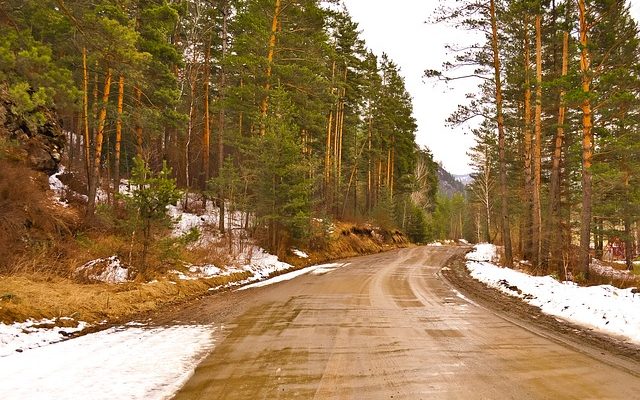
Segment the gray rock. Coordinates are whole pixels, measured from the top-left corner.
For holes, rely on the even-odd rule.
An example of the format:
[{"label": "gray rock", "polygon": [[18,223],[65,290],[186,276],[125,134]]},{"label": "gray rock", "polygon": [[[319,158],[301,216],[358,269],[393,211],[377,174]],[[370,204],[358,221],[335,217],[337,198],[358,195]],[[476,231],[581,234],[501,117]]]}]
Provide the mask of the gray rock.
[{"label": "gray rock", "polygon": [[33,169],[44,172],[50,175],[57,172],[66,138],[61,128],[56,113],[50,110],[42,108],[33,111],[44,113],[47,121],[42,126],[38,126],[27,116],[18,115],[13,111],[15,108],[9,97],[5,88],[0,87],[0,136],[7,136],[9,140],[18,142],[27,152],[27,161]]}]

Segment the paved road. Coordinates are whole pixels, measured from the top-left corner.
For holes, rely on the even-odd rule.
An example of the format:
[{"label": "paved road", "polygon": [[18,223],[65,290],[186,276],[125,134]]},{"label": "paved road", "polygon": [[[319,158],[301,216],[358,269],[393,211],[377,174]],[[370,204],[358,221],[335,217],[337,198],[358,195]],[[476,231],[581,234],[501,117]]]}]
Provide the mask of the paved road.
[{"label": "paved road", "polygon": [[252,305],[242,314],[233,318],[219,333],[219,339],[214,350],[198,367],[194,376],[177,395],[177,399],[522,399],[640,399],[640,377],[631,372],[616,368],[506,321],[486,309],[473,305],[448,286],[437,274],[449,258],[464,250],[456,247],[420,247],[353,259],[349,265],[320,276],[308,275],[289,282],[252,290]]}]

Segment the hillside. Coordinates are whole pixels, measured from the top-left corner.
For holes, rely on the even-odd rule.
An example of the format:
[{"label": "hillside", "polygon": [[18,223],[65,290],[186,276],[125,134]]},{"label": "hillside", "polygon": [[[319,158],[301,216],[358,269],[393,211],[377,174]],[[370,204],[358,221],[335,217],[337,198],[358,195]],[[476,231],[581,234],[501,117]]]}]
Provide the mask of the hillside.
[{"label": "hillside", "polygon": [[439,192],[443,195],[447,197],[451,197],[456,194],[464,194],[465,190],[465,184],[461,182],[458,178],[450,173],[444,169],[442,165],[438,165],[438,170]]}]

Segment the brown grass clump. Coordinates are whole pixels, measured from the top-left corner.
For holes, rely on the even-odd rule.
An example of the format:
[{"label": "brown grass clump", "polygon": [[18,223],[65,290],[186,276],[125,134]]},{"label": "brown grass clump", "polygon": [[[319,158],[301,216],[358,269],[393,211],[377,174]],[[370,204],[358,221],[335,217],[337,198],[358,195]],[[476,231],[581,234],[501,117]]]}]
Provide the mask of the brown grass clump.
[{"label": "brown grass clump", "polygon": [[105,320],[114,321],[130,318],[137,314],[155,310],[164,305],[190,299],[207,293],[210,288],[215,288],[234,281],[245,279],[247,274],[232,274],[232,275],[207,279],[172,282],[165,280],[142,284],[128,283],[116,285],[98,284],[80,284],[68,279],[58,278],[43,279],[38,276],[19,275],[7,277],[0,277],[0,321],[7,323],[33,318],[38,319],[45,318],[68,317],[93,323]]},{"label": "brown grass clump", "polygon": [[71,234],[70,227],[77,222],[77,216],[72,212],[53,205],[46,192],[48,185],[45,174],[32,171],[21,163],[0,158],[0,233],[0,273],[15,273],[17,268],[26,267],[19,262],[24,259],[37,258],[39,254],[46,254],[53,241],[60,240],[65,241]]}]

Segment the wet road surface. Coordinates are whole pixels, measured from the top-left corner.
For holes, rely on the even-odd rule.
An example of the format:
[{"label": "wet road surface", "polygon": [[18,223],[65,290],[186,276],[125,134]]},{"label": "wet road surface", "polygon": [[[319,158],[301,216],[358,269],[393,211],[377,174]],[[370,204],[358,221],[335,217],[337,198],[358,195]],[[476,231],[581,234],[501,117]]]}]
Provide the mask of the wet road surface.
[{"label": "wet road surface", "polygon": [[321,275],[307,275],[288,282],[251,290],[251,303],[242,314],[229,319],[218,333],[215,349],[198,367],[195,374],[177,395],[176,399],[576,399],[640,399],[640,370],[619,369],[505,320],[488,310],[472,304],[443,281],[438,272],[452,256],[464,252],[464,248],[443,246],[405,249],[349,260],[350,264]]}]

